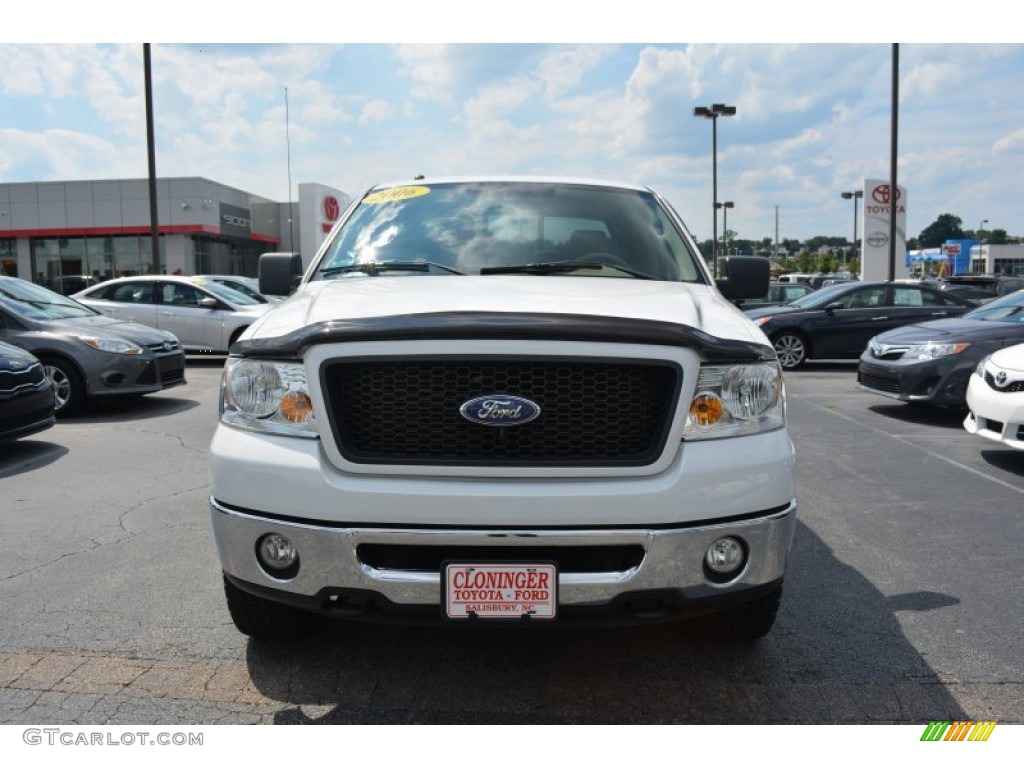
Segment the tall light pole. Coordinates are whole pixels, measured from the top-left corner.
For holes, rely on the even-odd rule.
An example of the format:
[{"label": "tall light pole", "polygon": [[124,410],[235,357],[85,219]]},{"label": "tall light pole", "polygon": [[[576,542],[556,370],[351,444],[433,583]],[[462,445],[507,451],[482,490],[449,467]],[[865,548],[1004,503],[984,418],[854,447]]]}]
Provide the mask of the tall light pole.
[{"label": "tall light pole", "polygon": [[726,256],[729,256],[728,245],[728,238],[727,215],[728,209],[734,208],[734,204],[733,201],[725,201],[727,202],[715,203],[716,209],[719,208],[723,209],[723,251]]},{"label": "tall light pole", "polygon": [[[863,190],[857,190],[840,193],[843,199],[853,199],[853,212],[854,216],[853,221],[853,248],[855,251],[857,247],[858,221],[858,200],[863,198]],[[844,271],[846,265],[844,260]]]},{"label": "tall light pole", "polygon": [[713,219],[712,254],[713,276],[718,277],[717,248],[717,210],[718,206],[717,195],[717,118],[721,116],[732,116],[736,114],[736,107],[719,103],[715,103],[708,107],[694,107],[693,116],[712,120],[712,159],[713,181],[712,197]]}]

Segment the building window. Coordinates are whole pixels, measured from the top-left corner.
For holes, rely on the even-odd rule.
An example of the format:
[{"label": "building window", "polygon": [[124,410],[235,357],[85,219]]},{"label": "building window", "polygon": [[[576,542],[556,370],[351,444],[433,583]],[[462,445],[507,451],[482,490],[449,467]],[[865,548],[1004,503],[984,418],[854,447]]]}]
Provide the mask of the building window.
[{"label": "building window", "polygon": [[[35,271],[34,282],[58,292],[69,295],[110,278],[153,273],[151,240],[149,236],[128,235],[122,236],[63,238],[34,238],[29,242]],[[164,238],[160,237],[160,272],[165,272],[166,264]]]},{"label": "building window", "polygon": [[6,239],[0,238],[0,274],[13,277],[17,277],[17,260],[16,241],[13,239]]}]

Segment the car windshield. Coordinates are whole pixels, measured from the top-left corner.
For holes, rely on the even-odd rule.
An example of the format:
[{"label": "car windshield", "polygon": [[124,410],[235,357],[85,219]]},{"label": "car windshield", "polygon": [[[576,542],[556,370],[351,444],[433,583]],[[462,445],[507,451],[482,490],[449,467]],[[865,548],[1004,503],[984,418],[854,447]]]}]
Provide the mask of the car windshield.
[{"label": "car windshield", "polygon": [[787,306],[806,308],[815,308],[831,302],[836,297],[845,293],[851,289],[850,283],[842,283],[820,288],[790,302]]},{"label": "car windshield", "polygon": [[649,191],[553,182],[449,182],[390,188],[367,194],[329,244],[313,279],[356,278],[379,275],[522,274],[567,275],[701,282],[705,279],[687,239],[661,201]]},{"label": "car windshield", "polygon": [[1024,289],[994,300],[981,306],[962,316],[966,319],[1008,323],[1024,324]]},{"label": "car windshield", "polygon": [[234,305],[242,306],[257,305],[261,304],[265,302],[253,298],[241,292],[230,287],[217,282],[206,280],[197,280],[196,284],[220,298]]},{"label": "car windshield", "polygon": [[49,320],[91,316],[99,313],[76,301],[38,285],[16,278],[0,279],[0,305],[21,316],[35,320]]}]

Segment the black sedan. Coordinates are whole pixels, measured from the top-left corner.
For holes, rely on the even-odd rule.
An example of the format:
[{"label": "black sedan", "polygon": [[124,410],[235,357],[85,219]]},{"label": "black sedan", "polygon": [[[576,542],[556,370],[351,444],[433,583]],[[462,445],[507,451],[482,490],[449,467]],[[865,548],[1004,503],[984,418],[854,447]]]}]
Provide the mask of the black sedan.
[{"label": "black sedan", "polygon": [[958,317],[976,306],[975,302],[946,294],[925,285],[881,282],[850,282],[825,287],[783,306],[745,310],[745,314],[761,327],[773,344],[782,367],[787,370],[798,368],[809,359],[858,359],[871,338],[882,332],[904,325],[943,318]]},{"label": "black sedan", "polygon": [[32,434],[53,426],[55,422],[54,409],[54,390],[39,360],[28,352],[12,345],[0,342],[0,442]]},{"label": "black sedan", "polygon": [[996,350],[1024,342],[1024,289],[994,300],[968,313],[961,318],[915,324],[884,333],[871,340],[861,357],[858,369],[858,389],[908,402],[958,408],[966,406],[966,391],[970,376],[980,360]]}]

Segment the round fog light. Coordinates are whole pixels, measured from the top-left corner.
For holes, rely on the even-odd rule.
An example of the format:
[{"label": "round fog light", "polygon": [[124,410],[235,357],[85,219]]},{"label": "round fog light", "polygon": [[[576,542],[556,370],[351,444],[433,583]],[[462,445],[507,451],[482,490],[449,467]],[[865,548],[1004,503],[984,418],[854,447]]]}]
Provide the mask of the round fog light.
[{"label": "round fog light", "polygon": [[276,533],[263,536],[257,544],[258,559],[264,567],[273,571],[287,571],[295,567],[298,561],[298,553],[291,541],[284,536]]},{"label": "round fog light", "polygon": [[738,539],[731,537],[723,537],[713,542],[707,550],[704,558],[705,564],[709,571],[718,576],[726,576],[731,575],[739,571],[745,562],[745,550],[742,544]]}]

